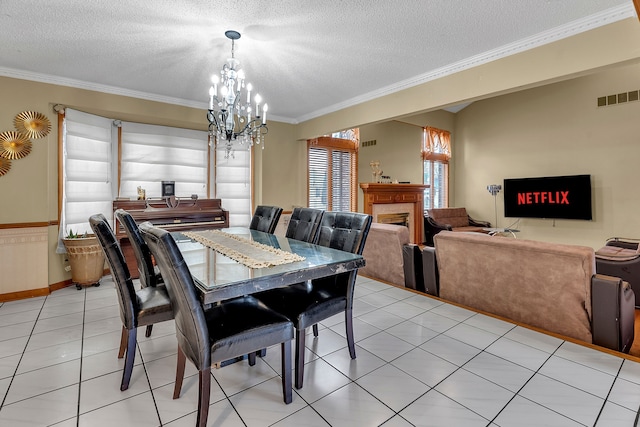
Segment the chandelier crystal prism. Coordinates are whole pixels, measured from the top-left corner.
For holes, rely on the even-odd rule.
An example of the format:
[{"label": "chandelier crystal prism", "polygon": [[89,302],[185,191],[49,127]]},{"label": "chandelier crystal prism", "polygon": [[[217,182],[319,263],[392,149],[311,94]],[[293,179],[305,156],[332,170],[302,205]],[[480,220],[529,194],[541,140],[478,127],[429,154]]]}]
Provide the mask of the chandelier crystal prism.
[{"label": "chandelier crystal prism", "polygon": [[240,33],[233,30],[225,31],[225,36],[231,40],[231,56],[223,66],[219,76],[214,73],[209,93],[209,106],[207,117],[209,124],[209,132],[216,146],[223,145],[226,149],[225,159],[233,155],[235,141],[247,148],[260,143],[264,149],[264,136],[268,131],[266,120],[268,108],[268,104],[261,105],[262,100],[259,94],[254,94],[253,103],[251,97],[253,88],[250,83],[245,84],[245,73],[240,67],[240,63],[234,56],[235,41],[241,37]]}]

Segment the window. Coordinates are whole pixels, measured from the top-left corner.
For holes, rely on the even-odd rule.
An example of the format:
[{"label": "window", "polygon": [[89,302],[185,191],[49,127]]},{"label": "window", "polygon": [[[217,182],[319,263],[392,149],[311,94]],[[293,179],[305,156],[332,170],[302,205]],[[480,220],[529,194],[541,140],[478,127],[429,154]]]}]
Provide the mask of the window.
[{"label": "window", "polygon": [[225,144],[219,144],[216,148],[215,153],[216,157],[215,179],[216,187],[215,192],[217,198],[221,199],[222,206],[229,211],[229,226],[241,226],[248,227],[251,221],[252,214],[251,205],[252,188],[251,161],[252,149],[244,147],[236,149],[232,155],[226,156],[226,148]]},{"label": "window", "polygon": [[62,183],[60,226],[58,252],[65,252],[61,239],[71,230],[75,233],[92,233],[88,220],[91,215],[98,213],[104,214],[111,223],[112,213],[112,203],[115,192],[114,168],[113,164],[114,150],[112,143],[112,120],[69,109],[65,110],[63,122],[63,129],[61,165]]},{"label": "window", "polygon": [[201,198],[208,198],[207,184],[208,160],[208,132],[144,124],[123,122],[121,136],[120,182],[119,195],[123,197],[136,198],[138,185],[146,190],[146,197],[161,197],[161,181],[175,181],[175,196],[180,197],[189,197],[194,194]]},{"label": "window", "polygon": [[308,141],[308,207],[333,211],[357,211],[357,133],[355,139],[347,139],[328,137],[322,137]]},{"label": "window", "polygon": [[[61,121],[62,137],[59,143],[61,152],[60,183],[61,190],[60,240],[71,229],[75,232],[92,232],[88,223],[88,216],[102,212],[111,224],[113,217],[112,201],[117,197],[136,199],[138,195],[137,186],[144,188],[148,198],[162,197],[161,181],[174,181],[176,197],[189,197],[194,194],[201,198],[214,197],[222,199],[222,206],[229,211],[229,220],[231,226],[248,226],[251,216],[251,150],[236,150],[230,158],[225,159],[224,145],[216,157],[215,168],[208,166],[214,160],[208,142],[208,132],[136,123],[128,123],[67,109]],[[58,252],[64,252],[64,245],[59,240]],[[210,187],[210,182],[215,182],[215,192]]]},{"label": "window", "polygon": [[451,157],[451,152],[450,133],[447,131],[429,127],[425,127],[423,131],[423,148],[422,153],[423,161],[424,183],[431,186],[425,190],[424,199],[424,209],[448,207],[448,164]]}]

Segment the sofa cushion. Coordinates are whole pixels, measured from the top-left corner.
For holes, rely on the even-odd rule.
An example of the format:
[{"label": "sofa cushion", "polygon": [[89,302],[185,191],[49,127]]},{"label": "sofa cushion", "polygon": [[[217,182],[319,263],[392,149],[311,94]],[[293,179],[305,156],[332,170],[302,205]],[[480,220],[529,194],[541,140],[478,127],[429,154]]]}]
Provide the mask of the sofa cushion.
[{"label": "sofa cushion", "polygon": [[484,232],[484,230],[482,227],[472,226],[464,226],[462,227],[456,227],[452,229],[452,231],[459,232]]},{"label": "sofa cushion", "polygon": [[467,213],[466,208],[437,208],[435,209],[429,209],[428,214],[434,221],[440,224],[447,224],[454,228],[460,227],[464,227],[469,226],[468,214]]},{"label": "sofa cushion", "polygon": [[365,267],[359,269],[359,273],[368,277],[385,281],[400,286],[404,286],[403,255],[402,249],[403,245],[410,243],[409,232],[408,227],[391,224],[372,223],[368,235],[363,252],[366,263]]},{"label": "sofa cushion", "polygon": [[630,261],[640,257],[640,253],[636,250],[625,248],[613,246],[604,246],[596,251],[596,257],[602,259],[617,261]]},{"label": "sofa cushion", "polygon": [[591,278],[595,271],[595,256],[592,248],[543,242],[493,237],[478,233],[459,233],[443,231],[434,237],[440,280],[440,297],[473,308],[491,313],[549,331],[592,343],[591,322]]}]

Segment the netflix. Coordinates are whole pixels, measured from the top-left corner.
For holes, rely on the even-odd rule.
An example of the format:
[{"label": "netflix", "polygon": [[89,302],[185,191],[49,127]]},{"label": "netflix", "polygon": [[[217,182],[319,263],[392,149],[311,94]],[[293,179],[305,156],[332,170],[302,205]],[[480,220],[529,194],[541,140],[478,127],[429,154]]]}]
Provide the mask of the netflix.
[{"label": "netflix", "polygon": [[526,178],[512,178],[504,180],[504,201],[505,217],[528,218],[567,219],[592,220],[592,212],[591,175],[573,175],[571,176],[561,176]]}]

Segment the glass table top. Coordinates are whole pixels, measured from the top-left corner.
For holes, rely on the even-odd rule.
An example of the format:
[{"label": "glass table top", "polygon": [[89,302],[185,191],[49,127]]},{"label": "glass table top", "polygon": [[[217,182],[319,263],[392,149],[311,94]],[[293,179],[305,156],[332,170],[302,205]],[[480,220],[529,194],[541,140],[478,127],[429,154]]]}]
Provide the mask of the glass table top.
[{"label": "glass table top", "polygon": [[233,227],[220,230],[269,246],[297,254],[306,259],[302,261],[262,268],[249,268],[193,240],[178,232],[171,233],[189,268],[205,304],[221,300],[254,293],[273,288],[302,282],[343,272],[347,272],[364,266],[364,258],[360,255],[329,248],[254,230]]}]

